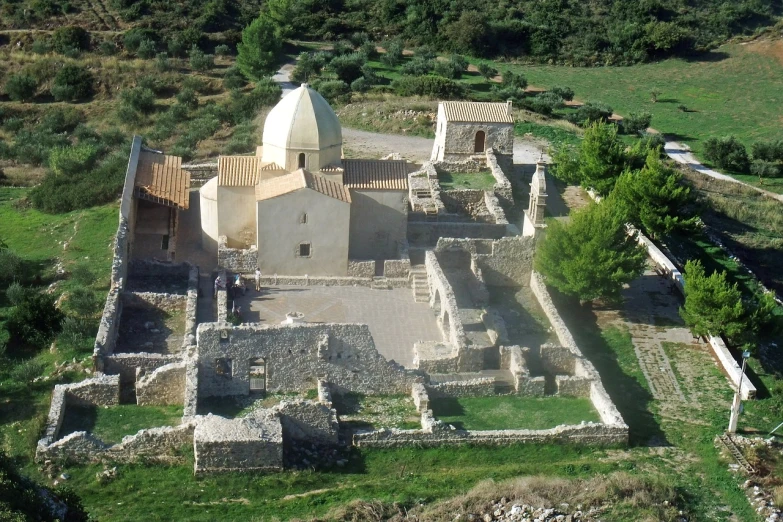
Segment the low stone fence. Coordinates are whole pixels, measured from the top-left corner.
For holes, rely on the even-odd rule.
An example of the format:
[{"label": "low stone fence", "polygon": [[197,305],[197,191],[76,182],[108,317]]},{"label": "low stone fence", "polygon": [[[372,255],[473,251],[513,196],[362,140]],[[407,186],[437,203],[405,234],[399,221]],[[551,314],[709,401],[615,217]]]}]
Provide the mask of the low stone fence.
[{"label": "low stone fence", "polygon": [[528,368],[526,354],[531,350],[528,348],[523,348],[516,346],[500,346],[501,362],[501,367],[509,370],[513,375],[516,394],[522,396],[543,397],[545,393],[545,377],[541,376],[532,377]]},{"label": "low stone fence", "polygon": [[152,308],[161,310],[167,312],[181,312],[185,310],[188,296],[175,294],[147,292],[130,292],[126,291],[121,294],[123,309],[148,309]]},{"label": "low stone fence", "polygon": [[[458,430],[438,422],[428,423],[428,429],[412,430],[385,429],[362,433],[356,433],[353,437],[353,444],[358,447],[385,448],[394,448],[414,446],[421,447],[432,447],[468,444],[474,444],[498,446],[520,443],[559,443],[597,445],[602,446],[627,444],[628,436],[628,426],[619,426],[596,423],[584,423],[577,425],[564,425],[546,430],[498,430],[476,431]],[[425,421],[425,413],[422,417],[423,425]]]},{"label": "low stone fence", "polygon": [[87,432],[75,432],[45,447],[39,446],[36,456],[36,461],[42,461],[47,459],[78,463],[98,462],[125,463],[136,462],[142,459],[146,462],[155,461],[165,463],[182,460],[180,453],[183,446],[192,445],[195,421],[174,427],[160,427],[141,430],[137,434],[124,437],[121,443],[111,445],[107,445]]},{"label": "low stone fence", "polygon": [[497,395],[495,388],[495,379],[492,377],[478,377],[476,378],[467,380],[432,383],[425,385],[429,399],[470,397],[484,397]]},{"label": "low stone fence", "polygon": [[388,278],[401,278],[407,280],[410,274],[411,266],[410,260],[407,256],[407,251],[406,253],[406,257],[399,259],[390,259],[384,260],[384,276]]},{"label": "low stone fence", "polygon": [[509,222],[497,196],[493,192],[485,191],[484,194],[484,204],[491,218],[491,222],[501,225],[508,225]]},{"label": "low stone fence", "polygon": [[574,376],[590,379],[590,398],[595,408],[598,412],[604,424],[616,427],[624,427],[627,441],[628,428],[619,412],[603,386],[600,376],[591,363],[583,357],[573,337],[561,317],[551,298],[540,274],[532,270],[531,275],[530,286],[556,334],[560,344],[564,347],[569,348],[575,357],[574,361]]},{"label": "low stone fence", "polygon": [[426,386],[422,383],[413,383],[411,390],[411,395],[413,399],[416,410],[420,413],[430,409],[429,404],[430,399],[428,393]]},{"label": "low stone fence", "polygon": [[36,459],[40,461],[39,454],[43,455],[49,446],[55,443],[62,425],[67,406],[109,406],[119,404],[119,376],[100,375],[74,384],[55,385],[52,395],[48,417],[43,436],[38,442],[36,454]]},{"label": "low stone fence", "polygon": [[132,260],[129,264],[128,275],[132,278],[156,278],[177,279],[184,280],[188,278],[192,265],[186,262],[180,263],[171,263],[152,260]]},{"label": "low stone fence", "polygon": [[151,373],[162,366],[180,361],[180,356],[154,353],[121,353],[103,357],[103,369],[106,374],[119,376],[120,381],[123,386],[136,382],[137,369],[139,369],[145,374]]},{"label": "low stone fence", "polygon": [[489,168],[496,182],[493,188],[494,195],[506,209],[512,207],[514,203],[511,184],[503,169],[512,165],[501,165],[499,159],[492,148],[488,148],[486,152],[486,164]]},{"label": "low stone fence", "polygon": [[170,405],[183,404],[185,396],[185,383],[187,366],[185,362],[175,362],[160,367],[148,374],[144,374],[141,369],[137,369],[137,377],[135,386],[137,405]]},{"label": "low stone fence", "polygon": [[361,278],[372,279],[375,275],[375,261],[373,260],[362,261],[358,260],[349,260],[347,273],[350,278]]},{"label": "low stone fence", "polygon": [[282,401],[271,410],[277,412],[281,421],[284,439],[288,441],[302,441],[333,445],[338,443],[339,425],[336,410],[319,402],[308,400],[293,400],[291,401]]},{"label": "low stone fence", "polygon": [[185,361],[186,365],[183,404],[183,422],[186,422],[197,415],[198,399],[198,386],[199,372],[197,359],[194,355],[193,357],[188,357]]},{"label": "low stone fence", "polygon": [[257,248],[239,249],[226,247],[227,237],[223,235],[218,237],[218,267],[236,273],[254,273],[258,265],[258,252]]},{"label": "low stone fence", "polygon": [[183,349],[196,344],[197,313],[199,281],[199,268],[192,265],[189,271],[185,311],[185,331],[183,341]]},{"label": "low stone fence", "polygon": [[407,237],[411,244],[434,246],[440,238],[499,239],[508,236],[519,235],[519,230],[515,225],[507,224],[463,222],[429,221],[409,221]]},{"label": "low stone fence", "polygon": [[[329,287],[334,286],[353,286],[372,287],[373,283],[373,278],[354,277],[320,276],[293,276],[272,274],[274,275],[265,275],[261,277],[261,286],[325,286]],[[403,278],[399,278],[387,277],[386,282],[393,288],[407,288],[411,285],[407,277]]]},{"label": "low stone fence", "polygon": [[191,187],[198,187],[202,186],[210,179],[218,175],[218,162],[205,162],[207,163],[189,164],[183,164],[181,169],[188,171],[191,175]]},{"label": "low stone fence", "polygon": [[735,390],[736,390],[740,382],[740,377],[742,378],[740,390],[741,394],[743,400],[750,400],[756,398],[757,389],[748,378],[747,374],[742,374],[741,368],[732,355],[722,338],[714,336],[709,336],[708,340],[713,352],[720,364]]},{"label": "low stone fence", "polygon": [[426,251],[425,256],[425,265],[431,298],[430,305],[436,312],[445,339],[453,346],[459,350],[466,345],[466,338],[457,303],[453,290],[442,269],[436,255],[433,251]]},{"label": "low stone fence", "polygon": [[443,237],[438,239],[436,247],[438,251],[457,247],[470,252],[482,274],[485,284],[493,286],[528,286],[530,279],[535,249],[535,237],[512,236],[498,239],[472,239]]}]

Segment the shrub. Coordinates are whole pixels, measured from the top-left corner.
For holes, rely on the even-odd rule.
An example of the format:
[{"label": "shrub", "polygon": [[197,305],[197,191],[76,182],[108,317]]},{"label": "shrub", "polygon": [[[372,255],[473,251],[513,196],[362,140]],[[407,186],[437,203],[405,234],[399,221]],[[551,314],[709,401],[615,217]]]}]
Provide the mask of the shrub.
[{"label": "shrub", "polygon": [[50,92],[57,101],[76,101],[85,99],[91,96],[93,92],[93,75],[86,69],[77,65],[64,65],[55,78]]},{"label": "shrub", "polygon": [[783,162],[783,140],[772,140],[770,141],[765,141],[755,142],[752,146],[752,155],[754,160],[764,160],[769,162],[778,161]]},{"label": "shrub", "polygon": [[481,75],[488,80],[495,77],[498,74],[498,70],[486,63],[480,63],[478,66],[478,70]]},{"label": "shrub", "polygon": [[190,27],[176,34],[168,41],[168,49],[172,56],[183,56],[194,47],[199,47],[200,43],[204,36],[203,32],[199,29],[195,27]]},{"label": "shrub", "polygon": [[160,72],[168,72],[171,68],[171,64],[168,57],[168,53],[164,52],[156,53],[155,60],[155,65],[156,69]]},{"label": "shrub", "polygon": [[725,271],[713,272],[710,276],[706,275],[704,268],[699,260],[688,260],[683,273],[685,296],[684,306],[680,308],[679,312],[686,324],[695,335],[725,335],[730,338],[740,335],[748,326],[746,319],[741,293],[736,282],[732,285],[727,281]]},{"label": "shrub", "polygon": [[371,41],[366,41],[359,47],[357,52],[361,53],[368,60],[376,60],[379,55],[375,43]]},{"label": "shrub", "polygon": [[592,123],[601,121],[606,122],[613,113],[611,106],[598,102],[587,102],[578,108],[573,115],[569,115],[569,119],[574,123],[584,126],[586,126]]},{"label": "shrub", "polygon": [[198,107],[198,98],[194,90],[189,88],[184,88],[177,94],[176,99],[178,103],[190,109],[194,109]]},{"label": "shrub", "polygon": [[555,93],[548,91],[539,94],[530,100],[526,105],[535,112],[549,116],[556,110],[564,107],[564,102],[562,98]]},{"label": "shrub", "polygon": [[280,86],[270,78],[264,78],[258,81],[257,81],[251,95],[259,106],[271,106],[276,104],[280,99],[282,92],[282,90]]},{"label": "shrub", "polygon": [[96,278],[95,274],[92,271],[87,264],[79,264],[74,266],[70,274],[70,279],[76,283],[82,286],[88,286],[95,282]]},{"label": "shrub", "polygon": [[760,178],[758,179],[771,178],[783,177],[783,170],[780,164],[776,162],[767,161],[762,159],[756,160],[754,159],[750,167],[750,173]]},{"label": "shrub", "polygon": [[505,71],[502,76],[502,85],[505,87],[509,86],[518,88],[523,90],[527,88],[528,83],[526,79],[522,74],[518,74],[511,71]]},{"label": "shrub", "polygon": [[315,76],[319,75],[323,66],[321,59],[316,57],[313,53],[304,52],[299,54],[296,65],[291,75],[291,80],[303,83],[312,80]]},{"label": "shrub", "polygon": [[457,79],[461,78],[462,73],[464,69],[462,69],[459,63],[452,60],[446,61],[438,61],[435,63],[434,70],[435,74],[450,79]]},{"label": "shrub", "polygon": [[392,88],[397,95],[402,96],[412,96],[416,95],[434,98],[444,98],[459,99],[464,97],[465,93],[463,86],[456,82],[442,77],[429,76],[416,77],[408,76],[402,77],[392,82]]},{"label": "shrub", "polygon": [[651,124],[652,115],[645,111],[640,112],[632,112],[622,120],[622,129],[627,134],[637,134],[646,130]]},{"label": "shrub", "polygon": [[436,68],[436,64],[434,60],[420,57],[416,57],[402,65],[400,69],[400,74],[418,76],[425,75],[431,72]]},{"label": "shrub", "polygon": [[84,120],[84,116],[82,112],[73,107],[65,107],[63,108],[57,108],[47,111],[41,120],[39,126],[39,130],[54,133],[62,133],[74,131]]},{"label": "shrub", "polygon": [[155,107],[155,94],[149,87],[135,87],[121,92],[121,96],[122,104],[132,109],[133,111],[145,114],[151,113]]},{"label": "shrub", "polygon": [[136,52],[139,57],[143,59],[150,59],[154,57],[157,53],[156,44],[153,40],[149,39],[145,39],[140,42]]},{"label": "shrub", "polygon": [[23,73],[17,73],[19,74],[10,75],[7,80],[4,87],[6,93],[13,101],[29,101],[34,98],[38,87],[38,81],[31,75]]},{"label": "shrub", "polygon": [[364,77],[360,77],[352,82],[350,86],[351,91],[361,93],[367,92],[371,86],[370,82]]},{"label": "shrub", "polygon": [[21,258],[8,248],[0,247],[0,282],[5,282],[12,281],[18,274],[21,264]]},{"label": "shrub", "polygon": [[567,87],[555,86],[548,91],[559,96],[565,101],[569,101],[573,100],[575,92],[571,88]]},{"label": "shrub", "polygon": [[327,67],[327,69],[334,73],[338,79],[348,84],[362,76],[362,68],[366,62],[365,56],[359,53],[352,53],[343,55],[337,56],[331,60]]},{"label": "shrub", "polygon": [[51,40],[51,45],[54,51],[61,54],[66,54],[72,50],[83,51],[89,49],[90,43],[90,35],[84,28],[73,26],[59,27],[52,33]]},{"label": "shrub", "polygon": [[219,56],[228,56],[230,53],[230,48],[228,45],[224,44],[220,44],[215,47],[215,54]]},{"label": "shrub", "polygon": [[155,42],[157,37],[157,33],[154,29],[140,28],[133,28],[123,34],[123,44],[126,50],[133,53],[137,52],[142,42],[147,40]]},{"label": "shrub", "polygon": [[223,79],[223,87],[229,90],[240,89],[245,86],[247,82],[244,76],[241,72],[236,66],[232,66],[226,70]]},{"label": "shrub", "polygon": [[12,306],[16,306],[22,302],[26,294],[29,290],[23,287],[20,283],[15,281],[16,282],[11,283],[6,290],[6,296],[9,302]]},{"label": "shrub", "polygon": [[80,144],[73,146],[59,147],[52,150],[49,155],[49,166],[55,174],[70,176],[82,173],[90,169],[95,165],[98,155],[98,149],[92,144]]},{"label": "shrub", "polygon": [[42,37],[33,41],[31,48],[32,52],[40,55],[49,53],[52,50],[50,40],[44,37]]},{"label": "shrub", "polygon": [[81,317],[90,317],[96,313],[100,306],[100,300],[92,290],[83,287],[79,287],[71,291],[67,300],[68,309],[75,313]]},{"label": "shrub", "polygon": [[403,60],[403,46],[401,42],[397,40],[390,42],[386,45],[386,51],[381,58],[381,61],[386,65],[390,67],[397,67]]},{"label": "shrub", "polygon": [[10,373],[11,379],[19,383],[27,384],[33,381],[36,377],[40,377],[43,373],[46,367],[44,363],[35,359],[29,359],[18,363],[13,366]]},{"label": "shrub", "polygon": [[322,81],[313,85],[319,93],[330,103],[343,102],[350,99],[350,88],[347,83],[341,80],[333,80],[329,81]]},{"label": "shrub", "polygon": [[705,141],[704,146],[704,154],[706,159],[720,168],[728,169],[740,172],[747,172],[749,167],[749,160],[746,148],[735,136],[728,136],[721,138],[710,138]]},{"label": "shrub", "polygon": [[118,48],[116,44],[112,41],[108,40],[104,40],[98,45],[98,50],[102,55],[107,56],[112,56],[118,53]]},{"label": "shrub", "polygon": [[55,296],[48,294],[31,291],[25,295],[23,300],[13,308],[8,317],[7,325],[11,338],[25,344],[41,347],[45,345],[59,332],[63,315],[55,306]]},{"label": "shrub", "polygon": [[197,71],[206,71],[214,67],[214,56],[210,54],[205,54],[201,49],[194,45],[188,53],[190,66]]}]

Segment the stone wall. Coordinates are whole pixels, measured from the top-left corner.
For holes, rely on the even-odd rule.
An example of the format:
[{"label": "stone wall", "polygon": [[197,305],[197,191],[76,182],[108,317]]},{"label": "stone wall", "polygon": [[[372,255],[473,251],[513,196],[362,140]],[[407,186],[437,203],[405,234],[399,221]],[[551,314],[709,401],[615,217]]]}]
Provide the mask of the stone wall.
[{"label": "stone wall", "polygon": [[199,418],[193,437],[196,473],[228,471],[281,470],[283,465],[282,427],[279,417],[268,410],[260,410],[243,418],[235,419],[226,419],[212,414]]},{"label": "stone wall", "polygon": [[516,346],[500,346],[501,364],[501,368],[507,369],[512,373],[514,380],[514,387],[517,395],[524,396],[543,397],[545,393],[545,378],[541,376],[532,377],[527,364],[527,357],[530,351],[530,348],[523,348]]},{"label": "stone wall", "polygon": [[555,380],[557,389],[556,394],[560,396],[577,397],[591,397],[592,380],[586,377],[582,377],[563,375],[556,375]]},{"label": "stone wall", "polygon": [[[341,277],[319,276],[288,276],[268,275],[261,278],[262,286],[276,286],[280,285],[293,286],[353,286],[372,287],[373,281],[372,277]],[[393,288],[408,288],[410,284],[407,277],[387,277],[386,283]]]},{"label": "stone wall", "polygon": [[429,221],[408,221],[408,241],[413,245],[434,246],[440,238],[464,238],[487,239],[499,239],[506,236],[518,235],[519,231],[516,226],[511,225],[488,223]]},{"label": "stone wall", "polygon": [[124,291],[121,295],[123,309],[148,309],[152,308],[162,310],[170,313],[184,312],[187,302],[187,296],[174,294],[146,292],[132,292]]},{"label": "stone wall", "polygon": [[162,366],[150,373],[145,375],[141,370],[137,370],[136,391],[137,405],[171,405],[184,404],[186,366],[186,362],[177,362]]},{"label": "stone wall", "polygon": [[320,444],[338,444],[339,425],[336,410],[318,402],[305,400],[282,401],[272,409],[279,414],[282,425],[283,434],[285,441],[305,441],[316,442]]},{"label": "stone wall", "polygon": [[484,191],[484,206],[490,217],[490,222],[502,225],[508,225],[509,222],[497,196],[492,192],[488,191]]},{"label": "stone wall", "polygon": [[541,364],[546,371],[552,374],[559,375],[575,375],[575,370],[576,356],[570,348],[558,346],[550,343],[541,346],[539,351]]},{"label": "stone wall", "polygon": [[466,345],[466,338],[457,303],[453,290],[444,273],[437,257],[433,251],[426,251],[425,256],[425,265],[430,293],[430,306],[435,312],[445,340],[458,350]]},{"label": "stone wall", "polygon": [[375,261],[371,260],[364,261],[348,259],[348,267],[347,276],[354,278],[363,278],[372,279],[375,275]]},{"label": "stone wall", "polygon": [[493,188],[494,194],[500,202],[506,208],[511,208],[514,203],[512,191],[512,186],[504,170],[506,168],[512,167],[513,158],[506,156],[497,156],[493,148],[488,148],[486,152],[486,164],[490,169],[496,182]]},{"label": "stone wall", "polygon": [[240,249],[226,247],[227,238],[224,234],[218,237],[218,267],[236,273],[253,274],[258,266],[258,252],[257,248]]},{"label": "stone wall", "polygon": [[436,383],[425,385],[429,399],[467,397],[484,397],[496,395],[495,386],[495,379],[492,377],[479,377],[474,379]]},{"label": "stone wall", "polygon": [[435,425],[433,429],[409,430],[386,429],[365,433],[358,433],[353,435],[353,444],[358,447],[393,448],[416,446],[421,447],[433,447],[453,445],[474,444],[499,446],[520,443],[556,443],[598,445],[626,444],[629,430],[625,427],[595,423],[584,423],[579,425],[561,426],[546,430],[503,430],[471,431],[452,429]]},{"label": "stone wall", "polygon": [[183,423],[197,415],[198,401],[198,363],[196,357],[187,357],[185,360],[186,365],[183,404]]},{"label": "stone wall", "polygon": [[413,349],[413,365],[414,367],[430,374],[437,373],[452,373],[458,371],[459,356],[456,348],[448,342],[428,341],[415,342]]},{"label": "stone wall", "polygon": [[384,276],[388,278],[403,278],[407,280],[410,274],[411,264],[409,257],[407,257],[400,259],[390,259],[384,260]]},{"label": "stone wall", "polygon": [[[226,322],[228,314],[228,297],[226,288],[217,289],[216,301],[217,307],[217,322]],[[226,269],[222,269],[218,271],[220,279],[224,282],[227,282]]]},{"label": "stone wall", "polygon": [[464,190],[460,189],[458,190],[452,190],[442,191],[440,195],[447,212],[457,214],[468,216],[475,222],[484,223],[496,223],[492,216],[489,212],[485,203],[484,190]]},{"label": "stone wall", "polygon": [[526,286],[530,284],[530,280],[535,249],[535,237],[530,237],[517,236],[505,237],[496,240],[441,237],[438,241],[435,250],[439,251],[451,248],[460,248],[469,252],[475,257],[476,263],[481,272],[486,285],[493,286]]},{"label": "stone wall", "polygon": [[742,379],[741,384],[741,394],[743,400],[755,399],[757,390],[748,377],[747,374],[743,374],[739,365],[732,355],[722,338],[714,336],[709,336],[709,343],[715,356],[718,360],[734,389],[736,390],[740,382],[740,378]]},{"label": "stone wall", "polygon": [[429,404],[430,399],[428,393],[426,386],[422,383],[413,383],[411,390],[411,395],[413,399],[415,407],[419,413],[423,412],[430,409]]},{"label": "stone wall", "polygon": [[197,311],[198,301],[199,275],[199,268],[196,266],[191,266],[188,277],[188,287],[186,299],[185,314],[185,332],[183,340],[183,349],[196,344]]},{"label": "stone wall", "polygon": [[150,373],[162,366],[180,361],[180,356],[151,353],[122,353],[104,357],[104,373],[111,375],[118,375],[123,386],[134,383],[136,379],[137,368],[142,370],[143,373]]},{"label": "stone wall", "polygon": [[318,380],[317,385],[317,393],[318,401],[322,404],[326,406],[331,409],[333,404],[332,400],[332,396],[331,387],[328,383],[322,380]]},{"label": "stone wall", "polygon": [[186,280],[189,276],[192,265],[186,262],[180,263],[170,263],[153,260],[132,260],[129,264],[128,272],[130,277],[135,278],[158,278]]},{"label": "stone wall", "polygon": [[254,324],[245,324],[235,327],[214,323],[202,324],[198,326],[199,397],[238,395],[249,394],[249,362],[264,357],[266,368],[266,389],[273,392],[288,391],[305,391],[316,386],[319,379],[331,383],[335,392],[353,391],[371,394],[407,393],[412,383],[421,378],[419,373],[410,371],[380,355],[375,347],[367,325],[301,323],[292,325],[270,326]]}]

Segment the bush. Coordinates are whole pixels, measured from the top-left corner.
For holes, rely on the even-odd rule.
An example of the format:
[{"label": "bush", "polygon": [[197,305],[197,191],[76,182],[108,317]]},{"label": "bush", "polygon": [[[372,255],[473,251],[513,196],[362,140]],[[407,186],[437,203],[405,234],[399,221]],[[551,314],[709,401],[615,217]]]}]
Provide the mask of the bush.
[{"label": "bush", "polygon": [[11,338],[28,345],[43,347],[60,331],[63,315],[55,306],[55,299],[53,295],[36,292],[31,290],[20,303],[14,306],[8,318],[7,325]]},{"label": "bush", "polygon": [[366,62],[365,56],[359,53],[352,53],[334,57],[328,65],[327,69],[335,74],[338,79],[348,84],[362,76],[362,68]]},{"label": "bush", "polygon": [[518,74],[511,71],[505,71],[502,76],[502,85],[505,87],[511,86],[523,90],[527,88],[528,83],[526,79],[522,74]]},{"label": "bush", "polygon": [[100,43],[98,47],[98,51],[105,56],[112,56],[118,53],[118,48],[114,42],[109,40],[105,40]]},{"label": "bush", "polygon": [[190,109],[194,109],[198,107],[198,98],[195,91],[189,88],[184,88],[177,94],[176,99],[178,103]]},{"label": "bush", "polygon": [[93,144],[80,144],[73,146],[54,148],[49,155],[49,166],[55,174],[70,176],[82,173],[92,168],[97,160],[98,156],[98,150]]},{"label": "bush", "polygon": [[279,101],[282,94],[282,89],[275,81],[270,78],[264,78],[257,81],[251,95],[255,101],[260,106],[273,106]]},{"label": "bush", "polygon": [[445,61],[437,61],[434,68],[435,74],[450,79],[457,79],[461,78],[462,74],[465,69],[462,65],[460,61],[452,59]]},{"label": "bush", "polygon": [[544,92],[539,94],[523,104],[533,111],[545,115],[549,116],[556,110],[564,107],[564,101],[560,96],[550,91],[548,92]]},{"label": "bush", "polygon": [[783,177],[783,169],[779,163],[768,161],[762,159],[756,160],[754,159],[750,167],[750,173],[760,178],[758,179]]},{"label": "bush", "polygon": [[247,82],[244,76],[241,72],[236,66],[232,66],[226,70],[223,79],[223,87],[229,90],[240,89],[245,86]]},{"label": "bush", "polygon": [[155,94],[150,88],[144,87],[135,87],[121,92],[121,96],[122,104],[132,109],[133,111],[145,114],[151,113],[155,107]]},{"label": "bush", "polygon": [[166,72],[171,69],[171,65],[170,61],[168,57],[168,53],[164,52],[156,53],[155,60],[155,65],[156,69],[160,72]]},{"label": "bush", "polygon": [[168,51],[174,56],[185,56],[186,53],[194,47],[199,47],[204,35],[202,31],[195,27],[190,27],[183,31],[175,34],[168,43]]},{"label": "bush", "polygon": [[392,88],[397,95],[402,96],[425,96],[433,98],[456,99],[464,98],[465,94],[464,87],[455,81],[441,77],[440,76],[429,76],[416,77],[408,76],[402,77],[392,82]]},{"label": "bush", "polygon": [[704,155],[707,160],[713,163],[720,168],[732,170],[739,172],[747,172],[749,168],[749,160],[746,148],[735,136],[728,136],[721,138],[709,138],[704,143]]},{"label": "bush", "polygon": [[81,286],[88,286],[95,282],[96,278],[95,274],[92,271],[87,264],[79,264],[74,267],[71,271],[70,275],[70,279],[76,283]]},{"label": "bush", "polygon": [[24,287],[18,282],[15,281],[9,285],[5,292],[9,303],[13,306],[20,304],[23,300],[26,294],[29,290]]},{"label": "bush", "polygon": [[85,99],[91,96],[93,92],[93,75],[86,69],[77,65],[64,65],[55,78],[50,92],[57,101],[76,101]]},{"label": "bush", "polygon": [[214,56],[210,54],[206,54],[194,45],[188,53],[190,66],[197,71],[206,71],[212,69],[214,66]]},{"label": "bush", "polygon": [[21,258],[8,248],[0,247],[0,282],[9,282],[19,275],[19,270],[21,266]]},{"label": "bush", "polygon": [[400,74],[418,76],[425,75],[431,72],[436,68],[435,60],[418,57],[416,57],[402,65],[400,69]]},{"label": "bush", "polygon": [[571,88],[567,87],[555,86],[548,91],[559,96],[565,101],[569,101],[573,100],[575,92]]},{"label": "bush", "polygon": [[783,140],[772,140],[770,141],[765,141],[755,142],[752,146],[752,155],[754,160],[764,160],[770,162],[778,161],[783,163]]},{"label": "bush", "polygon": [[621,126],[625,134],[637,134],[646,130],[651,124],[652,115],[645,111],[640,112],[633,112],[623,119]]},{"label": "bush", "polygon": [[10,75],[4,86],[5,91],[11,100],[18,101],[30,101],[35,97],[38,86],[38,81],[31,75],[23,73],[17,73],[19,74]]},{"label": "bush", "polygon": [[478,66],[478,71],[485,79],[489,80],[493,78],[498,75],[498,70],[486,63],[480,63]]},{"label": "bush", "polygon": [[339,80],[332,80],[330,81],[321,81],[314,84],[314,88],[331,104],[350,100],[350,88],[346,82]]},{"label": "bush", "polygon": [[24,384],[28,384],[36,378],[41,376],[47,366],[42,362],[34,359],[30,359],[18,363],[12,367],[10,374],[11,380]]},{"label": "bush", "polygon": [[367,92],[371,87],[370,82],[364,77],[360,77],[352,82],[350,86],[351,91],[361,93]]},{"label": "bush", "polygon": [[396,40],[386,44],[386,51],[381,58],[381,61],[386,65],[390,67],[397,67],[403,60],[403,46],[401,42]]},{"label": "bush", "polygon": [[52,33],[51,40],[51,45],[54,51],[61,54],[66,54],[74,50],[79,51],[88,50],[90,45],[90,35],[84,28],[73,26],[59,27]]},{"label": "bush", "polygon": [[299,54],[296,65],[291,75],[291,79],[297,82],[304,83],[312,80],[315,76],[319,75],[324,64],[322,61],[321,56],[317,57],[312,53],[304,52]]},{"label": "bush", "polygon": [[230,53],[230,48],[228,45],[224,44],[220,44],[215,47],[215,54],[219,56],[228,56]]},{"label": "bush", "polygon": [[379,55],[375,43],[370,41],[366,41],[358,47],[358,52],[365,56],[366,60],[376,60]]},{"label": "bush", "polygon": [[577,108],[574,114],[570,115],[568,119],[574,123],[584,126],[587,126],[595,122],[606,122],[613,113],[611,106],[598,102],[588,102]]},{"label": "bush", "polygon": [[153,29],[141,28],[133,28],[123,34],[123,44],[126,50],[132,53],[137,52],[143,41],[147,40],[154,43],[156,41],[158,33]]},{"label": "bush", "polygon": [[139,57],[143,59],[150,59],[156,56],[157,52],[157,48],[156,44],[153,40],[149,39],[143,39],[138,47],[136,52]]},{"label": "bush", "polygon": [[75,313],[79,316],[85,318],[94,315],[98,310],[101,304],[100,300],[92,290],[82,287],[76,287],[68,296],[67,301],[68,309]]},{"label": "bush", "polygon": [[50,40],[42,37],[33,41],[31,48],[33,53],[41,55],[49,53],[52,50]]}]

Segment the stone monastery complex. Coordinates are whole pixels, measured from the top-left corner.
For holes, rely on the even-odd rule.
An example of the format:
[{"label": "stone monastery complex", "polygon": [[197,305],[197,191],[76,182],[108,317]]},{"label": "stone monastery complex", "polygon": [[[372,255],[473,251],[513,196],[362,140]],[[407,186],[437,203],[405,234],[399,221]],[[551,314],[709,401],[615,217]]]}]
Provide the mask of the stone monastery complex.
[{"label": "stone monastery complex", "polygon": [[[341,125],[331,106],[306,84],[287,94],[269,114],[255,155],[220,156],[216,165],[183,166],[180,158],[145,148],[135,137],[128,165],[115,244],[111,283],[93,353],[95,376],[82,382],[55,386],[45,437],[38,442],[37,459],[129,461],[142,457],[153,461],[173,458],[183,446],[193,446],[196,473],[243,469],[276,470],[297,466],[298,446],[318,447],[324,455],[337,446],[382,447],[555,441],[596,444],[626,444],[629,429],[607,394],[593,365],[583,357],[532,264],[536,238],[543,231],[547,189],[546,164],[514,165],[511,103],[440,102],[431,160],[419,167],[401,159],[344,159]],[[595,416],[578,423],[539,430],[467,430],[444,422],[433,413],[432,405],[447,398],[500,396],[581,397],[591,401]],[[146,429],[109,445],[88,432],[63,429],[69,409],[84,406],[110,407],[120,404],[183,406],[181,424]],[[341,407],[347,397],[408,396],[416,408],[416,425],[407,428],[346,422]],[[443,188],[443,179],[494,179],[484,188]]]}]

